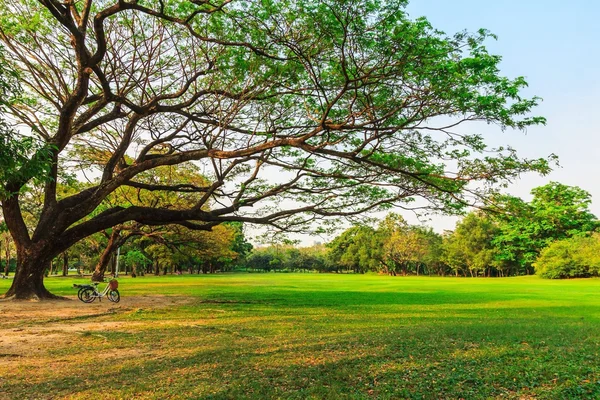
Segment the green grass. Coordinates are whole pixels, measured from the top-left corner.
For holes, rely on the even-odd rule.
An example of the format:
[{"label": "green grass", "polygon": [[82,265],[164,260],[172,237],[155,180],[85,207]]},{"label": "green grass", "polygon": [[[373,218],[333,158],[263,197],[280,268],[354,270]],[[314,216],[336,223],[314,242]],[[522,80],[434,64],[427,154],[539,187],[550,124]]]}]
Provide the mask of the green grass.
[{"label": "green grass", "polygon": [[[121,297],[163,295],[192,296],[190,303],[169,308],[124,309],[112,314],[80,320],[64,320],[64,324],[97,322],[120,323],[115,328],[66,334],[71,344],[55,339],[35,357],[24,357],[0,364],[0,399],[5,392],[8,398],[86,398],[104,391],[106,398],[182,399],[329,398],[411,398],[420,399],[461,398],[468,399],[509,398],[567,399],[600,398],[600,279],[552,281],[532,277],[493,279],[478,279],[299,274],[236,274],[195,277],[148,277],[120,280]],[[72,279],[53,278],[45,282],[53,293],[73,296]],[[9,282],[0,280],[0,291],[7,289]]]}]

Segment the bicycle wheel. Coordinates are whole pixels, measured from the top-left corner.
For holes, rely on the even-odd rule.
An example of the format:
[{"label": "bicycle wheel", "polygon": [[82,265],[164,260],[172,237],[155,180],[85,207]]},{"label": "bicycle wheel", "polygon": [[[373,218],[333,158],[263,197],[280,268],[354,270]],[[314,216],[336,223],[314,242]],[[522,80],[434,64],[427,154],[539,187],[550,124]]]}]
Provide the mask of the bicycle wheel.
[{"label": "bicycle wheel", "polygon": [[95,300],[96,296],[94,289],[90,288],[86,288],[81,291],[80,292],[80,300],[85,303],[91,303]]},{"label": "bicycle wheel", "polygon": [[113,302],[118,303],[120,300],[120,295],[118,290],[110,290],[107,295],[108,299]]}]

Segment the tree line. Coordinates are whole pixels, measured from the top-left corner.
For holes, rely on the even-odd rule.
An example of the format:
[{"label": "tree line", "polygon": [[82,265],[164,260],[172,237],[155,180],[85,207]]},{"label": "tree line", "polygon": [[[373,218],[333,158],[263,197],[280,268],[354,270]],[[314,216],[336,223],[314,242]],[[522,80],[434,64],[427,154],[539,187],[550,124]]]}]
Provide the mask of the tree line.
[{"label": "tree line", "polygon": [[600,237],[595,233],[599,226],[598,220],[589,210],[591,195],[580,188],[553,182],[532,190],[532,200],[527,202],[518,197],[503,195],[494,199],[494,207],[469,213],[457,223],[455,230],[439,234],[427,227],[410,225],[399,214],[389,213],[377,226],[355,225],[346,230],[326,245],[303,249],[278,246],[255,250],[248,259],[248,266],[258,270],[315,270],[321,272],[347,272],[364,273],[370,271],[395,275],[438,275],[499,277],[525,275],[537,273],[543,277],[554,278],[600,276]]}]

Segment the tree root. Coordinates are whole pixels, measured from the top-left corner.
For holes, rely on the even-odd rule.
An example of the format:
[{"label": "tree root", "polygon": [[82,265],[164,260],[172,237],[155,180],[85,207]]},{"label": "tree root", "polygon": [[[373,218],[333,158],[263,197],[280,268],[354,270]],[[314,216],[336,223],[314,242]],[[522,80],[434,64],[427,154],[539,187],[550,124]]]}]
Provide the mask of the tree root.
[{"label": "tree root", "polygon": [[52,301],[71,301],[72,299],[66,297],[50,294],[44,297],[40,297],[37,295],[33,295],[30,297],[22,298],[15,295],[6,296],[4,295],[0,296],[0,302],[10,302],[27,301],[31,302]]}]

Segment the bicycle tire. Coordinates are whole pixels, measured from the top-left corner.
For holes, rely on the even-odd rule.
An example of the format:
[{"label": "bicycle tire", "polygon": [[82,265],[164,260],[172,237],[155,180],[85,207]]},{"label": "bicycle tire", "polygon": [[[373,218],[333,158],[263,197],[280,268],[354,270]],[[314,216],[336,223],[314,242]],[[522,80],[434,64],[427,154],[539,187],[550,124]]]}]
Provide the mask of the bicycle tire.
[{"label": "bicycle tire", "polygon": [[96,294],[93,288],[85,288],[81,291],[81,295],[80,300],[85,303],[92,303],[96,298]]},{"label": "bicycle tire", "polygon": [[82,295],[83,291],[85,291],[87,289],[94,289],[90,286],[83,286],[79,288],[77,295],[78,299],[83,302]]},{"label": "bicycle tire", "polygon": [[120,300],[120,295],[119,291],[115,289],[116,290],[110,290],[107,295],[108,299],[113,302],[117,304]]}]

